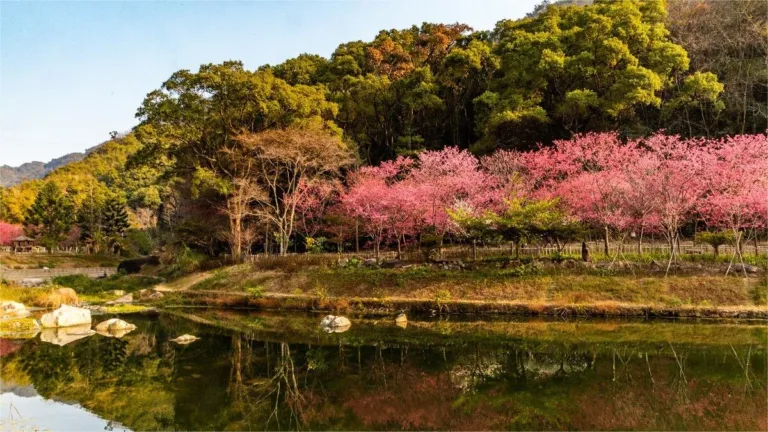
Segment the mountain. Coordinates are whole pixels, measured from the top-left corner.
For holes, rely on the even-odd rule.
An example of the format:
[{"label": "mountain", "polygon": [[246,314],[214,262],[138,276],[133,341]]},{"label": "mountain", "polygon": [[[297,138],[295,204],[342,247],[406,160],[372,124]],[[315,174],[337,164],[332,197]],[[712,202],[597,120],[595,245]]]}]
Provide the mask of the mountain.
[{"label": "mountain", "polygon": [[6,165],[0,166],[0,187],[9,187],[20,183],[26,180],[37,179],[41,178],[55,169],[68,164],[82,160],[92,150],[90,149],[83,153],[79,152],[67,154],[61,157],[53,159],[47,163],[39,162],[38,161],[25,163],[17,167],[13,167]]}]

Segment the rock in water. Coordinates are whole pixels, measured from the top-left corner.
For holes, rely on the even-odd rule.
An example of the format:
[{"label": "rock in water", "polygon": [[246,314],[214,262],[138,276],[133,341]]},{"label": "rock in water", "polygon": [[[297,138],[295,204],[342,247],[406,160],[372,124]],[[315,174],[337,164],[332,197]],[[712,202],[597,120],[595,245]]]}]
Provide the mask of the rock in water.
[{"label": "rock in water", "polygon": [[408,321],[406,316],[405,313],[401,313],[396,316],[395,321],[397,323],[403,323]]},{"label": "rock in water", "polygon": [[91,315],[90,310],[64,305],[63,304],[60,308],[50,313],[44,314],[40,320],[40,322],[43,328],[69,327],[84,324],[91,325]]},{"label": "rock in water", "polygon": [[99,323],[94,329],[98,331],[121,330],[125,330],[127,329],[132,330],[136,328],[136,326],[125,321],[117,318],[113,318]]},{"label": "rock in water", "polygon": [[340,328],[352,326],[350,320],[342,316],[337,316],[329,315],[324,317],[321,323],[321,327],[332,328]]},{"label": "rock in water", "polygon": [[183,335],[171,340],[171,341],[175,342],[179,344],[188,344],[195,341],[199,339],[195,336],[187,334]]},{"label": "rock in water", "polygon": [[75,341],[95,334],[96,332],[90,329],[90,323],[86,324],[78,325],[64,328],[48,328],[43,330],[40,335],[41,341],[61,346],[68,344]]},{"label": "rock in water", "polygon": [[103,336],[110,337],[121,338],[136,328],[137,326],[116,318],[113,318],[98,324],[95,328],[97,333]]},{"label": "rock in water", "polygon": [[0,317],[5,318],[22,318],[28,316],[30,313],[22,303],[11,301],[2,301],[0,304]]}]

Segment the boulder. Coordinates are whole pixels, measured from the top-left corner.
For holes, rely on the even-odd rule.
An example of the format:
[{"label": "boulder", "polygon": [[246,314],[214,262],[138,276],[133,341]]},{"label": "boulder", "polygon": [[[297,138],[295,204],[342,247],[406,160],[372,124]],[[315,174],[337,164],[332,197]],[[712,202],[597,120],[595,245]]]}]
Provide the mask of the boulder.
[{"label": "boulder", "polygon": [[22,303],[11,301],[2,301],[0,304],[0,318],[22,318],[28,316],[30,313]]},{"label": "boulder", "polygon": [[733,271],[741,273],[745,272],[750,274],[754,274],[759,272],[759,268],[755,266],[747,264],[746,264],[737,263],[732,266],[732,271]]},{"label": "boulder", "polygon": [[200,339],[193,335],[185,334],[183,335],[171,340],[172,341],[182,345],[190,343]]},{"label": "boulder", "polygon": [[395,259],[393,260],[387,260],[382,262],[381,264],[381,268],[389,269],[398,268],[402,266],[403,265],[402,261]]},{"label": "boulder", "polygon": [[329,315],[324,317],[321,323],[322,327],[334,329],[339,328],[350,327],[351,325],[350,320],[342,316],[337,316]]},{"label": "boulder", "polygon": [[95,326],[95,330],[99,331],[116,330],[124,330],[128,329],[132,330],[136,328],[136,326],[125,321],[117,318],[113,318],[102,322]]},{"label": "boulder", "polygon": [[404,329],[407,328],[408,324],[407,320],[402,322],[395,322],[395,325],[400,328]]},{"label": "boulder", "polygon": [[133,301],[133,295],[130,293],[111,301],[104,303],[108,305],[121,304],[125,304],[132,303]]},{"label": "boulder", "polygon": [[164,294],[163,293],[158,291],[159,292],[155,292],[148,296],[149,299],[156,300],[164,298]]},{"label": "boulder", "polygon": [[368,258],[363,261],[363,265],[367,267],[374,267],[378,265],[378,263],[377,259],[373,258]]},{"label": "boulder", "polygon": [[74,326],[59,328],[47,328],[42,331],[40,335],[41,341],[61,346],[68,344],[75,341],[95,334],[96,332],[90,329],[90,323]]},{"label": "boulder", "polygon": [[395,321],[396,323],[400,323],[407,322],[407,317],[405,313],[401,313],[396,316]]},{"label": "boulder", "polygon": [[43,328],[67,327],[86,324],[90,326],[91,322],[91,314],[90,310],[66,305],[62,305],[55,311],[43,315],[40,321]]},{"label": "boulder", "polygon": [[124,296],[126,294],[124,290],[112,290],[111,293],[112,294],[116,296]]},{"label": "boulder", "polygon": [[45,281],[43,278],[24,278],[18,283],[22,286],[27,287],[31,287],[43,285]]}]

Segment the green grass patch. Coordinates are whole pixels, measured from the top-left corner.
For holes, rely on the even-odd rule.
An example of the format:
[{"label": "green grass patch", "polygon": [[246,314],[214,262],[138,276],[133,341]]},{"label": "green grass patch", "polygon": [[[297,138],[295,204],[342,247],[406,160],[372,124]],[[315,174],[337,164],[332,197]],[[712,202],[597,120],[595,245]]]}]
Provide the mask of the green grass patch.
[{"label": "green grass patch", "polygon": [[79,294],[96,294],[113,290],[123,290],[127,292],[133,292],[154,286],[158,283],[158,279],[150,276],[134,275],[125,275],[117,274],[106,278],[90,278],[84,275],[76,275],[62,276],[54,278],[53,282],[59,285],[72,288]]},{"label": "green grass patch", "polygon": [[104,312],[110,314],[126,314],[143,312],[149,310],[150,308],[146,306],[129,304],[118,304],[120,305],[104,306],[103,309]]}]

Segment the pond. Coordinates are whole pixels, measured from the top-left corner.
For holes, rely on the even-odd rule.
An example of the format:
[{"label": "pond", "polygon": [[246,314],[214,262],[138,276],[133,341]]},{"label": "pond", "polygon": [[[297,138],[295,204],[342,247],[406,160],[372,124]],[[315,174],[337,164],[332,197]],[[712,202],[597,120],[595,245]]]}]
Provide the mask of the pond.
[{"label": "pond", "polygon": [[[326,333],[317,328],[322,315],[192,309],[122,316],[138,328],[119,339],[96,334],[61,346],[43,341],[40,336],[24,340],[2,340],[0,429],[5,430],[375,430],[395,429],[440,430],[591,430],[614,429],[693,430],[767,430],[767,346],[768,330],[763,323],[734,323],[602,320],[487,319],[447,317],[412,318],[406,326],[397,326],[392,319],[352,317],[352,327],[344,333]],[[170,340],[187,332],[201,339],[183,346]]]}]

